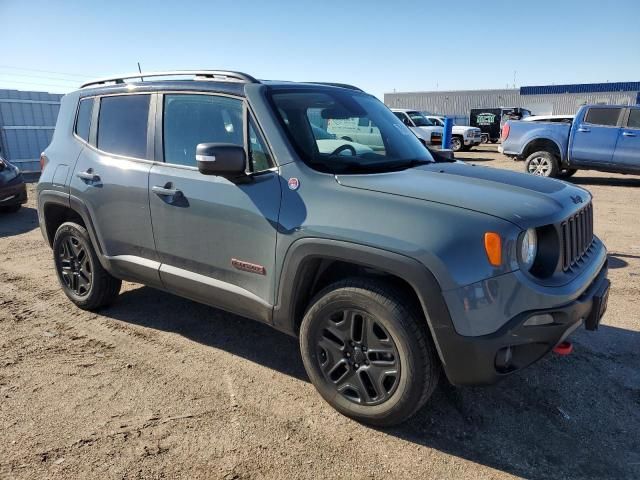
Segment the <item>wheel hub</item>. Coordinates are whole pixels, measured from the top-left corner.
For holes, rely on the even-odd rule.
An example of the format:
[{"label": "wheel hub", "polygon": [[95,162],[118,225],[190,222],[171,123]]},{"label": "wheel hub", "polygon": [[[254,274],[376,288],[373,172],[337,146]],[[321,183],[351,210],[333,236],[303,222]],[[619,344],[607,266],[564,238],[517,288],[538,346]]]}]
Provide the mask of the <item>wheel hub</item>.
[{"label": "wheel hub", "polygon": [[363,350],[364,349],[360,346],[356,345],[357,346],[353,347],[353,352],[351,358],[352,358],[352,362],[356,365],[363,365],[367,361],[367,357]]}]

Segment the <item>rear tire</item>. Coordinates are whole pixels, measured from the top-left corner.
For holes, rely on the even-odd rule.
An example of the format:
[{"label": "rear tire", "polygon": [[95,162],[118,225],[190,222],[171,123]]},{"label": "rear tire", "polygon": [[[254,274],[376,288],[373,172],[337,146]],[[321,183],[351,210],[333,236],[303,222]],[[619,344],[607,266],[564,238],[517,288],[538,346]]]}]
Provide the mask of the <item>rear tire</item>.
[{"label": "rear tire", "polygon": [[72,222],[66,222],[61,225],[56,232],[53,243],[54,262],[57,275],[64,292],[71,301],[81,309],[90,310],[97,310],[111,304],[118,296],[122,282],[109,274],[101,265],[94,249],[87,231],[84,227]]},{"label": "rear tire", "polygon": [[557,158],[552,153],[545,151],[537,151],[528,156],[525,162],[525,170],[526,172],[534,175],[553,178],[558,176],[559,170],[559,163]]},{"label": "rear tire", "polygon": [[396,425],[406,420],[425,404],[437,385],[440,372],[440,364],[424,318],[411,305],[402,292],[382,282],[365,278],[352,278],[332,284],[316,295],[303,319],[300,332],[300,347],[305,368],[313,384],[324,399],[339,412],[360,422],[380,426]]}]

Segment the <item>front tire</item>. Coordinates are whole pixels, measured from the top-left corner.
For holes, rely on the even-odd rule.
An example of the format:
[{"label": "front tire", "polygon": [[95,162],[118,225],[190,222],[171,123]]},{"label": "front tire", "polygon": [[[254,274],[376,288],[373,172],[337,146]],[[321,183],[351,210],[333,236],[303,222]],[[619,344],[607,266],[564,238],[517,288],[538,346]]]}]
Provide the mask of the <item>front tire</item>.
[{"label": "front tire", "polygon": [[382,282],[364,278],[354,278],[335,283],[322,290],[313,300],[303,319],[300,332],[300,347],[305,368],[312,382],[323,398],[339,412],[360,422],[380,426],[396,425],[408,419],[427,401],[437,384],[440,371],[440,364],[424,318],[414,309],[401,292]]},{"label": "front tire", "polygon": [[464,149],[464,143],[463,141],[460,137],[454,136],[451,139],[451,148],[454,152],[458,152]]},{"label": "front tire", "polygon": [[61,225],[56,232],[53,243],[53,249],[56,273],[64,292],[71,301],[80,308],[93,311],[110,305],[118,296],[121,286],[121,281],[110,275],[101,265],[94,249],[87,231],[83,226],[72,222],[66,222]]},{"label": "front tire", "polygon": [[552,153],[545,151],[537,151],[528,156],[525,162],[525,170],[526,172],[534,175],[553,178],[559,175],[559,163],[557,158]]}]

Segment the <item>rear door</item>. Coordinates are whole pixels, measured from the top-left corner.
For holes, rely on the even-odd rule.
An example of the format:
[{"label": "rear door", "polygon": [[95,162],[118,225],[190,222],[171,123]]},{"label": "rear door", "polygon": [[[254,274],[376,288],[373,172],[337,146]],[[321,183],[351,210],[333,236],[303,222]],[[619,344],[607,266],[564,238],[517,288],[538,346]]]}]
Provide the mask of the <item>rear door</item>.
[{"label": "rear door", "polygon": [[572,140],[570,150],[570,162],[576,164],[587,165],[611,165],[619,133],[624,107],[601,107],[589,107],[580,123],[575,125],[572,132]]},{"label": "rear door", "polygon": [[151,285],[159,286],[158,264],[154,243],[149,205],[148,179],[153,157],[152,132],[154,113],[152,107],[152,93],[108,95],[96,98],[90,132],[76,128],[75,137],[86,144],[76,163],[70,184],[71,200],[82,203],[87,210],[97,236],[99,251],[109,258],[115,274],[123,278],[139,281]]},{"label": "rear door", "polygon": [[614,155],[614,163],[624,168],[636,169],[640,169],[640,108],[630,108],[620,131]]},{"label": "rear door", "polygon": [[[227,95],[202,93],[165,93],[159,101],[156,134],[156,157],[158,161],[151,169],[149,185],[151,214],[157,251],[161,261],[160,276],[166,288],[178,294],[234,312],[265,321],[274,302],[275,248],[281,192],[279,175],[257,126],[251,121],[243,99]],[[236,182],[221,177],[201,174],[196,167],[195,153],[197,144],[212,142],[245,146],[249,160],[249,176],[242,181]],[[177,194],[167,195],[164,189],[174,190]]]}]

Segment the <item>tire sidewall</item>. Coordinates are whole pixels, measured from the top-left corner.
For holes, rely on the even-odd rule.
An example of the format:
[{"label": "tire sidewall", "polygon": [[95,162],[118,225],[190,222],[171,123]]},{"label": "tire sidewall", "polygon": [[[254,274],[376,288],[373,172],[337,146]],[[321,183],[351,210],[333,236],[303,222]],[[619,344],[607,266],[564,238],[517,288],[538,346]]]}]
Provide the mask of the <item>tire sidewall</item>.
[{"label": "tire sidewall", "polygon": [[451,139],[451,149],[455,152],[461,151],[464,147],[464,141],[458,137],[454,136]]},{"label": "tire sidewall", "polygon": [[[304,366],[312,382],[324,399],[340,412],[348,416],[373,423],[377,421],[387,421],[401,415],[415,403],[420,400],[422,386],[418,384],[420,380],[424,381],[427,371],[421,371],[423,363],[416,357],[421,349],[417,341],[394,317],[394,313],[387,307],[378,302],[361,290],[354,290],[350,288],[331,291],[320,297],[307,312],[302,322],[300,334],[300,344]],[[336,310],[346,308],[358,309],[372,316],[385,327],[393,339],[400,358],[400,375],[399,382],[390,398],[381,404],[366,406],[357,404],[343,397],[324,376],[317,361],[314,341],[318,329],[322,327],[323,318]]]}]

